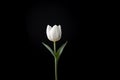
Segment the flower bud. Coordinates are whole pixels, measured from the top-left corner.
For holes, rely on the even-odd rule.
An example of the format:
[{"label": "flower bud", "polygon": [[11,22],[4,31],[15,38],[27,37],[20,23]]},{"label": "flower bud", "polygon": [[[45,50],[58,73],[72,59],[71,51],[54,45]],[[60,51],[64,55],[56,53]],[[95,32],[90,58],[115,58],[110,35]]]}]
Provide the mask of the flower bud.
[{"label": "flower bud", "polygon": [[46,33],[49,40],[55,42],[61,39],[61,34],[62,34],[61,30],[61,26],[60,25],[56,26],[58,25],[54,25],[52,28],[50,25],[47,25]]}]

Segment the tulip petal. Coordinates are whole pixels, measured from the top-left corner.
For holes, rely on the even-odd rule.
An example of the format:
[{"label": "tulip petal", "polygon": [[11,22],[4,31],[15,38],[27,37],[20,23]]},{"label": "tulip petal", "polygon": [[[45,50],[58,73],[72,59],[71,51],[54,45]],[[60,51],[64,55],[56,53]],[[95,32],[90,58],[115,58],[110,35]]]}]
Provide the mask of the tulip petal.
[{"label": "tulip petal", "polygon": [[62,32],[61,29],[61,25],[57,26],[59,27],[59,34],[61,35],[59,35],[61,39]]},{"label": "tulip petal", "polygon": [[56,25],[54,25],[52,29],[50,31],[51,38],[53,41],[57,41],[60,40],[61,36],[60,38],[61,33],[60,35],[60,30],[58,26]]},{"label": "tulip petal", "polygon": [[53,28],[49,25],[47,25],[46,33],[49,40],[51,41],[52,40],[50,36],[50,30]]}]

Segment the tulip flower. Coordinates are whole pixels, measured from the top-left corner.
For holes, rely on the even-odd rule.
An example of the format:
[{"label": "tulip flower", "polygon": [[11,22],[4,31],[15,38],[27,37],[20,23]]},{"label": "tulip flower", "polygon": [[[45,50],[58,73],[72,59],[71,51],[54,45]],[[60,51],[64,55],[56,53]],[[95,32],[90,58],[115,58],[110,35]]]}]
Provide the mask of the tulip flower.
[{"label": "tulip flower", "polygon": [[55,25],[52,27],[49,25],[48,25],[46,30],[47,36],[49,40],[55,42],[61,39],[61,33],[62,35],[61,30],[61,26],[59,25],[60,26]]},{"label": "tulip flower", "polygon": [[53,56],[54,57],[55,67],[55,80],[58,80],[57,75],[57,67],[58,61],[60,57],[61,53],[62,55],[63,50],[67,43],[67,40],[56,52],[56,42],[60,40],[61,38],[62,33],[61,28],[61,27],[62,26],[58,25],[59,26],[55,25],[52,27],[49,25],[47,25],[46,31],[47,37],[49,40],[53,42],[53,51],[47,44],[43,43],[42,43],[50,52]]}]

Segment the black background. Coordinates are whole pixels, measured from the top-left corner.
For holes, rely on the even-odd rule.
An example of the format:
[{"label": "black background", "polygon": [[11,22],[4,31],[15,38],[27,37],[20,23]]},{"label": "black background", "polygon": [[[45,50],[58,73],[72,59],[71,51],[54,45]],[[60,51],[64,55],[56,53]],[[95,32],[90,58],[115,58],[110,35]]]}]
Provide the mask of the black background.
[{"label": "black background", "polygon": [[100,65],[102,60],[103,59],[100,59],[102,55],[101,53],[102,47],[101,48],[102,42],[102,40],[99,31],[100,33],[100,22],[99,24],[100,18],[99,20],[97,19],[101,17],[99,10],[98,12],[99,7],[97,6],[99,3],[94,4],[93,2],[89,1],[73,1],[65,0],[67,1],[53,0],[44,1],[38,0],[40,1],[34,0],[30,0],[28,1],[12,1],[8,2],[7,9],[7,16],[8,23],[6,24],[12,27],[8,27],[8,31],[11,33],[6,34],[11,37],[7,37],[7,43],[9,44],[7,47],[8,51],[10,52],[7,56],[9,57],[5,64],[10,67],[9,68],[5,66],[7,70],[8,71],[6,71],[8,75],[12,74],[13,75],[8,77],[11,78],[20,79],[31,79],[38,80],[36,79],[43,80],[54,80],[54,61],[53,57],[50,53],[41,43],[44,42],[51,46],[52,48],[52,42],[47,39],[46,34],[46,28],[48,24],[52,26],[56,24],[57,25],[61,25],[62,29],[62,36],[61,40],[57,42],[57,48],[61,45],[66,41],[68,41],[68,43],[63,52],[58,65],[58,74],[59,80],[70,80],[83,79],[81,80],[88,79],[99,79],[103,77],[104,77],[106,72],[103,73],[102,70],[104,66]]}]

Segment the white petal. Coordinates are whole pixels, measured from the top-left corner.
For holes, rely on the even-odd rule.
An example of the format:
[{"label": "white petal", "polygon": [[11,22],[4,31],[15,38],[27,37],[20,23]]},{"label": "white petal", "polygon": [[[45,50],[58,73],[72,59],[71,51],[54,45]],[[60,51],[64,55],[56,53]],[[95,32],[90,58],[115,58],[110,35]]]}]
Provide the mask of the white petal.
[{"label": "white petal", "polygon": [[59,36],[61,35],[60,32],[60,28],[56,25],[54,25],[52,29],[50,31],[51,38],[53,41],[57,41],[60,40],[61,37]]},{"label": "white petal", "polygon": [[60,37],[61,38],[62,33],[61,29],[61,25],[57,26],[59,27],[59,31]]},{"label": "white petal", "polygon": [[50,30],[53,28],[49,25],[47,25],[46,33],[49,40],[51,40],[50,34]]}]

